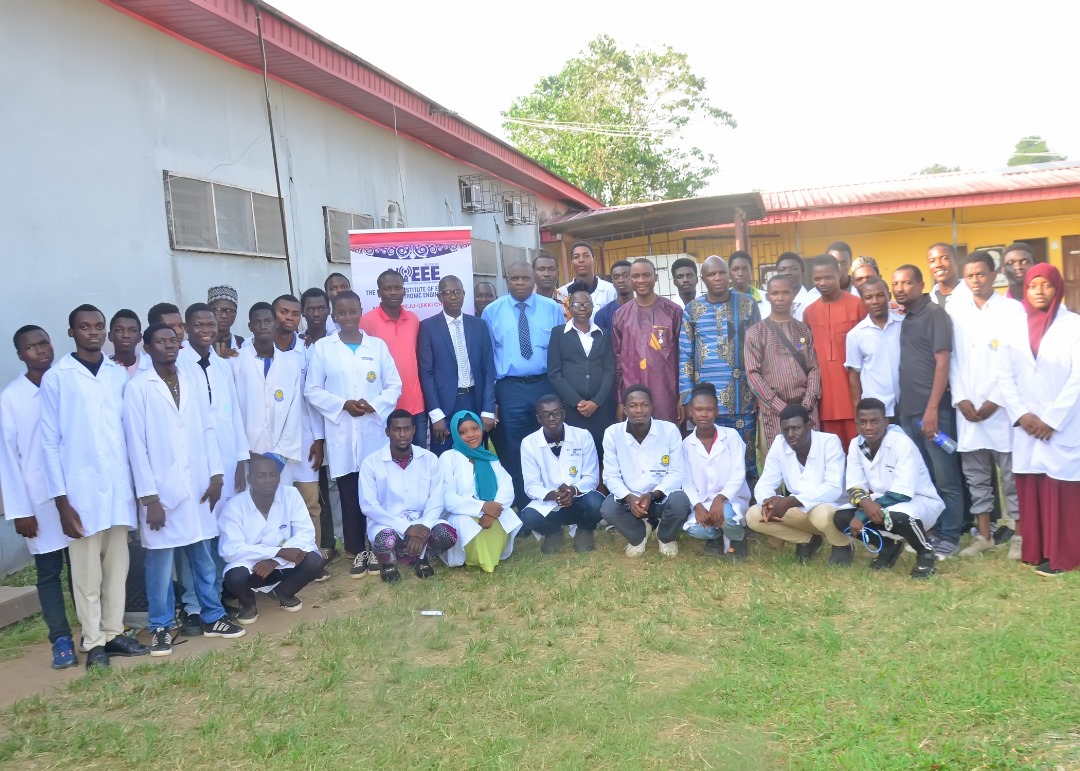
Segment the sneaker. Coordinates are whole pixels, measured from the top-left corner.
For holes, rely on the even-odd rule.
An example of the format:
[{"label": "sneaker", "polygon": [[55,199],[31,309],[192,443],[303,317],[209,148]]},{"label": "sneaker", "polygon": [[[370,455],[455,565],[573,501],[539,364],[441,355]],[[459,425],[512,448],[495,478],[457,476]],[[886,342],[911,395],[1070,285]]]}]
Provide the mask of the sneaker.
[{"label": "sneaker", "polygon": [[203,626],[201,618],[199,614],[190,614],[185,617],[179,631],[180,635],[187,637],[199,636],[203,635]]},{"label": "sneaker", "polygon": [[749,544],[748,540],[744,538],[743,540],[731,541],[726,556],[735,561],[741,561],[746,560],[749,556]]},{"label": "sneaker", "polygon": [[671,558],[678,556],[679,550],[677,541],[673,540],[669,542],[663,542],[658,539],[659,551],[663,556]]},{"label": "sneaker", "polygon": [[52,654],[53,656],[51,665],[53,669],[64,669],[76,666],[78,661],[74,648],[73,639],[69,636],[62,636],[52,643]]},{"label": "sneaker", "polygon": [[949,541],[939,540],[933,550],[937,559],[941,561],[958,554],[960,550],[958,545]]},{"label": "sneaker", "polygon": [[97,669],[107,669],[111,667],[110,657],[103,646],[97,646],[92,648],[87,652],[86,665],[86,670]]},{"label": "sneaker", "polygon": [[282,610],[289,612],[295,612],[299,611],[304,607],[301,599],[294,595],[286,595],[276,588],[272,591],[280,603]]},{"label": "sneaker", "polygon": [[373,552],[368,551],[367,574],[373,576],[379,576],[381,572],[381,566]]},{"label": "sneaker", "polygon": [[853,564],[854,549],[852,545],[847,546],[832,546],[828,564],[836,566],[849,566]]},{"label": "sneaker", "polygon": [[815,534],[808,542],[797,544],[795,552],[796,560],[801,563],[807,563],[820,548],[824,540],[821,535]]},{"label": "sneaker", "polygon": [[327,566],[337,561],[342,555],[336,547],[323,547],[320,551]]},{"label": "sneaker", "polygon": [[1022,536],[1018,535],[1013,535],[1009,542],[1009,548],[1007,556],[1008,559],[1018,561],[1022,559]]},{"label": "sneaker", "polygon": [[122,634],[108,641],[104,647],[105,653],[110,656],[114,656],[135,657],[149,654],[149,648],[142,644],[132,637]]},{"label": "sneaker", "polygon": [[171,655],[173,646],[172,634],[166,628],[157,628],[152,634],[150,649],[150,657],[162,657]]},{"label": "sneaker", "polygon": [[564,539],[564,534],[561,526],[559,530],[551,534],[544,536],[541,548],[541,554],[546,555],[552,555],[557,553],[562,547]]},{"label": "sneaker", "polygon": [[314,579],[314,583],[320,583],[329,580],[330,576],[328,569],[324,566],[321,571],[319,576]]},{"label": "sneaker", "polygon": [[1013,528],[1006,526],[1001,526],[992,532],[992,538],[996,544],[1001,544],[1012,539],[1015,535],[1015,531]]},{"label": "sneaker", "polygon": [[350,570],[350,577],[356,579],[361,579],[368,575],[369,562],[375,563],[377,571],[378,566],[377,561],[369,551],[363,551],[355,556],[352,568]]},{"label": "sneaker", "polygon": [[869,566],[871,570],[881,570],[893,567],[903,549],[903,543],[890,538],[885,538],[880,551],[871,562]]},{"label": "sneaker", "polygon": [[238,638],[243,636],[247,633],[244,628],[233,623],[224,616],[211,624],[203,623],[203,632],[205,637],[220,637],[228,639]]},{"label": "sneaker", "polygon": [[241,607],[235,618],[236,623],[243,625],[250,625],[255,623],[258,619],[258,614],[257,605],[253,603],[253,604],[249,606]]},{"label": "sneaker", "polygon": [[936,558],[933,551],[927,551],[917,557],[915,565],[910,573],[911,579],[927,579],[935,572]]},{"label": "sneaker", "polygon": [[970,545],[958,552],[960,557],[973,557],[992,549],[997,545],[992,538],[985,538],[980,535],[976,535]]},{"label": "sneaker", "polygon": [[574,536],[574,547],[576,552],[581,553],[590,552],[595,550],[595,531],[585,529],[579,526]]},{"label": "sneaker", "polygon": [[1042,560],[1035,568],[1035,574],[1046,577],[1054,577],[1062,575],[1064,571],[1060,569],[1054,569],[1050,567],[1049,560]]},{"label": "sneaker", "polygon": [[644,554],[652,529],[647,521],[644,522],[645,530],[645,535],[641,542],[637,545],[627,544],[624,551],[626,556],[632,558],[637,558]]}]

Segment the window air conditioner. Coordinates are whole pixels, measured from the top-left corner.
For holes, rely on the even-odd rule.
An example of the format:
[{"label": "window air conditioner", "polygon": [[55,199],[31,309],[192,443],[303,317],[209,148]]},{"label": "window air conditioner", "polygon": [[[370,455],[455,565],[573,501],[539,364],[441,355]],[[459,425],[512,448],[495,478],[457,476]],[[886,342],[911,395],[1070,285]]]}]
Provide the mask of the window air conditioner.
[{"label": "window air conditioner", "polygon": [[461,189],[462,203],[463,210],[470,211],[478,211],[481,207],[481,190],[480,185],[473,184],[471,185],[462,185]]}]

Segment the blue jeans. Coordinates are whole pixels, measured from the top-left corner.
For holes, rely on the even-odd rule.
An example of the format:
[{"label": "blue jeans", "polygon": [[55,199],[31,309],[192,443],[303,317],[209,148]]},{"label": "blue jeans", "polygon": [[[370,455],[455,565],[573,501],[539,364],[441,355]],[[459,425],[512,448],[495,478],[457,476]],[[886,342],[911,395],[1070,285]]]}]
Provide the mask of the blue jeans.
[{"label": "blue jeans", "polygon": [[61,637],[71,637],[72,633],[67,619],[63,587],[61,576],[67,552],[66,548],[47,553],[34,555],[37,578],[36,587],[42,614],[47,626],[49,643],[53,643]]},{"label": "blue jeans", "polygon": [[[181,602],[185,611],[189,615],[201,615],[201,608],[195,588],[196,583],[189,558],[183,549],[175,549],[176,574],[183,590],[181,597]],[[218,551],[218,538],[216,537],[210,540],[210,546],[215,566],[215,596],[220,598],[225,564]]]},{"label": "blue jeans", "polygon": [[[963,478],[958,453],[948,453],[931,440],[924,436],[918,426],[922,415],[903,415],[901,419],[901,427],[917,446],[945,506],[935,528],[939,537],[954,544],[958,543],[962,530],[964,514],[963,495]],[[939,431],[957,439],[955,408],[949,407],[939,407],[938,414]],[[943,401],[949,400],[947,394]]]},{"label": "blue jeans", "polygon": [[150,629],[169,628],[173,626],[175,618],[175,596],[172,578],[175,552],[182,549],[192,567],[194,590],[201,610],[200,615],[203,623],[212,623],[226,615],[221,602],[217,576],[218,572],[212,553],[212,538],[181,547],[146,550],[145,573],[148,607],[148,625]]},{"label": "blue jeans", "polygon": [[553,510],[545,517],[529,506],[523,509],[520,514],[524,527],[542,535],[549,535],[557,532],[565,525],[575,525],[586,530],[595,530],[601,518],[600,510],[605,496],[594,490],[574,499],[571,506]]},{"label": "blue jeans", "polygon": [[724,522],[721,528],[713,526],[703,526],[696,523],[687,528],[687,535],[693,538],[703,540],[717,540],[726,535],[730,541],[742,541],[745,536],[745,529],[737,523],[737,514],[729,502],[724,503]]}]

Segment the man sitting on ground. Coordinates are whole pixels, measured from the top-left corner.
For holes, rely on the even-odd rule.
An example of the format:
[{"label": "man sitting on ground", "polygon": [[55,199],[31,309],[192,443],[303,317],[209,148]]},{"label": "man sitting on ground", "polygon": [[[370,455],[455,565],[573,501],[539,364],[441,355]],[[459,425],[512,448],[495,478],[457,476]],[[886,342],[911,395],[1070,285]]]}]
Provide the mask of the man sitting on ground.
[{"label": "man sitting on ground", "polygon": [[884,403],[874,397],[859,401],[855,411],[859,436],[852,440],[847,460],[847,491],[854,514],[848,506],[836,512],[834,522],[837,529],[850,527],[852,536],[858,537],[866,524],[881,534],[881,549],[869,567],[876,570],[893,567],[901,551],[905,539],[918,555],[910,577],[918,579],[927,578],[934,573],[935,558],[926,530],[933,527],[944,508],[944,503],[936,491],[928,471],[916,446],[900,427],[889,424]]},{"label": "man sitting on ground", "polygon": [[614,424],[606,429],[603,442],[605,458],[603,479],[611,494],[604,500],[600,515],[628,540],[625,552],[628,557],[639,557],[644,553],[648,538],[654,529],[651,520],[659,520],[656,529],[661,554],[670,558],[678,555],[677,535],[690,514],[689,500],[682,490],[684,475],[680,432],[675,423],[652,418],[652,393],[645,385],[631,385],[624,393],[623,408],[627,417],[624,422]]},{"label": "man sitting on ground", "polygon": [[282,486],[281,478],[286,459],[268,453],[252,456],[248,465],[248,488],[228,501],[219,517],[219,551],[225,562],[224,587],[241,603],[236,622],[245,625],[254,624],[258,617],[255,591],[272,592],[284,611],[291,612],[302,610],[303,605],[297,593],[321,574],[324,560],[316,545],[314,528],[302,495],[291,485]]},{"label": "man sitting on ground", "polygon": [[[768,451],[761,476],[753,492],[758,503],[747,512],[747,525],[754,531],[796,544],[796,560],[804,563],[810,560],[826,539],[833,548],[829,564],[850,564],[852,551],[848,538],[835,527],[833,519],[837,507],[847,504],[843,483],[844,453],[839,438],[832,434],[811,430],[810,415],[801,404],[792,404],[782,410],[779,417],[781,431]],[[786,489],[787,495],[780,495],[781,484]]]},{"label": "man sitting on ground", "polygon": [[367,517],[367,536],[380,567],[381,581],[392,584],[401,578],[396,563],[412,567],[418,578],[427,579],[435,576],[429,557],[441,555],[457,543],[457,531],[442,518],[444,507],[443,485],[437,455],[412,443],[415,435],[414,415],[407,410],[399,408],[389,414],[385,431],[390,443],[365,458],[359,472],[361,506]]},{"label": "man sitting on ground", "polygon": [[595,444],[588,430],[564,424],[565,411],[562,400],[556,395],[546,394],[537,401],[536,413],[541,429],[527,436],[522,445],[522,471],[526,493],[532,501],[519,513],[524,527],[545,537],[541,549],[542,554],[556,554],[563,543],[563,525],[577,525],[574,541],[576,552],[587,552],[595,549],[594,536],[604,498],[595,488],[599,478],[599,468]]}]

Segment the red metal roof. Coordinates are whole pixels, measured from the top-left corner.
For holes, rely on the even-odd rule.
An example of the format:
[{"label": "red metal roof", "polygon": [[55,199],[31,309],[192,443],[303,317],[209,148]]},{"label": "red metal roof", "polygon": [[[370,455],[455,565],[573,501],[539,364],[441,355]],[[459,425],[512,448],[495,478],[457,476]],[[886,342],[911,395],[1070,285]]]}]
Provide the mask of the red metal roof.
[{"label": "red metal roof", "polygon": [[1080,161],[1060,161],[1011,167],[986,171],[968,171],[916,176],[895,180],[761,193],[769,219],[774,222],[825,219],[881,213],[1060,199],[1080,197]]},{"label": "red metal roof", "polygon": [[[277,10],[260,3],[269,77],[340,107],[360,117],[423,144],[528,191],[584,208],[601,207],[601,203],[501,140],[466,121],[344,49],[327,40]],[[100,0],[102,2],[196,47],[259,73],[263,70],[253,0]]]}]

